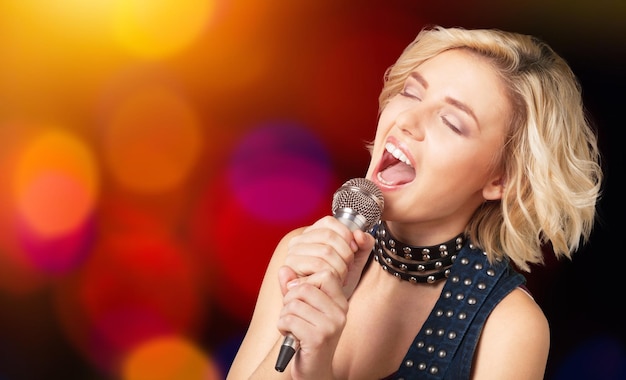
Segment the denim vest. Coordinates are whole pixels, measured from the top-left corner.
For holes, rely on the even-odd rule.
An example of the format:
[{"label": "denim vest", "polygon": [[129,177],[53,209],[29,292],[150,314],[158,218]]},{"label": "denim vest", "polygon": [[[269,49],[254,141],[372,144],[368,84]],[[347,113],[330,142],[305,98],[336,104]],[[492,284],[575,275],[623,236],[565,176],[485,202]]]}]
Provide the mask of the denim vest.
[{"label": "denim vest", "polygon": [[465,246],[459,252],[440,296],[429,316],[411,345],[398,371],[387,379],[405,380],[414,379],[445,379],[462,380],[470,378],[472,364],[477,343],[486,320],[494,308],[506,295],[519,286],[525,284],[526,280],[524,276],[514,270],[507,258],[491,266],[485,253],[466,242]]}]

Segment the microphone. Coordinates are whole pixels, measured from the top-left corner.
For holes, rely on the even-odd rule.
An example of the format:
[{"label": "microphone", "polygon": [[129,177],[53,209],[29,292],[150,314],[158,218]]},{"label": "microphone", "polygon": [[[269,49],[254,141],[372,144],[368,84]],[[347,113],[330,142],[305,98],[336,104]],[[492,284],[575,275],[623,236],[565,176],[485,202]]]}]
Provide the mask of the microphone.
[{"label": "microphone", "polygon": [[[363,231],[367,231],[373,227],[380,219],[384,206],[384,199],[381,191],[376,184],[365,178],[355,178],[347,181],[334,193],[332,203],[332,210],[333,216],[352,231],[359,229]],[[283,372],[291,359],[295,353],[299,348],[299,342],[292,334],[287,334],[281,346],[275,367],[278,372]]]}]

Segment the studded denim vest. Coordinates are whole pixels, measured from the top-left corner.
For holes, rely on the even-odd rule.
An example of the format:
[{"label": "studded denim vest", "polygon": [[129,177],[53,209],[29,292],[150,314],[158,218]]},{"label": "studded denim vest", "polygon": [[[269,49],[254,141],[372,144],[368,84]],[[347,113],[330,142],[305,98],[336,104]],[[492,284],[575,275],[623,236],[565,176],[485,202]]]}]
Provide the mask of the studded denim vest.
[{"label": "studded denim vest", "polygon": [[491,265],[488,261],[485,253],[466,243],[459,253],[440,296],[429,316],[411,345],[398,371],[388,378],[397,380],[420,379],[448,379],[461,380],[470,378],[471,368],[477,343],[486,319],[494,308],[506,295],[526,281],[523,275],[513,270],[508,258]]}]

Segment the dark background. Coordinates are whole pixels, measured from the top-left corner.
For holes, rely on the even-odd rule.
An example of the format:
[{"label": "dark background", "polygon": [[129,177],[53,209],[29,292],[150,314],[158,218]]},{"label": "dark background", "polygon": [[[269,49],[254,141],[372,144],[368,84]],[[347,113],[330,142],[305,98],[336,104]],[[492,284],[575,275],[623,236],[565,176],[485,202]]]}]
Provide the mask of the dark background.
[{"label": "dark background", "polygon": [[[155,1],[141,5],[136,1],[0,1],[0,379],[223,379],[248,323],[262,274],[275,244],[284,233],[330,212],[331,195],[344,180],[364,175],[369,159],[363,143],[373,137],[383,73],[424,25],[500,28],[543,38],[568,61],[579,78],[590,118],[598,130],[606,176],[596,227],[590,240],[569,262],[548,257],[545,266],[534,267],[527,283],[550,321],[553,341],[545,379],[626,379],[623,258],[626,242],[617,219],[624,213],[624,139],[626,95],[626,2],[622,0],[572,1],[330,1]],[[185,363],[190,370],[184,376],[175,363]]]}]

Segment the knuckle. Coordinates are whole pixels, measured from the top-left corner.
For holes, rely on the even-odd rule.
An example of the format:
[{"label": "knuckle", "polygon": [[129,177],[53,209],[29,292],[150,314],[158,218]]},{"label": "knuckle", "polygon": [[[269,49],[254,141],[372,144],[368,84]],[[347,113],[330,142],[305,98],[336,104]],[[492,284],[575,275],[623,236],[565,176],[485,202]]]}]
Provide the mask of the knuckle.
[{"label": "knuckle", "polygon": [[327,245],[322,245],[320,251],[319,249],[320,255],[321,257],[326,258],[330,258],[334,256],[335,252],[333,248],[331,246]]},{"label": "knuckle", "polygon": [[320,280],[325,282],[326,281],[332,280],[335,276],[336,278],[336,272],[333,270],[335,269],[328,269],[320,272]]}]

